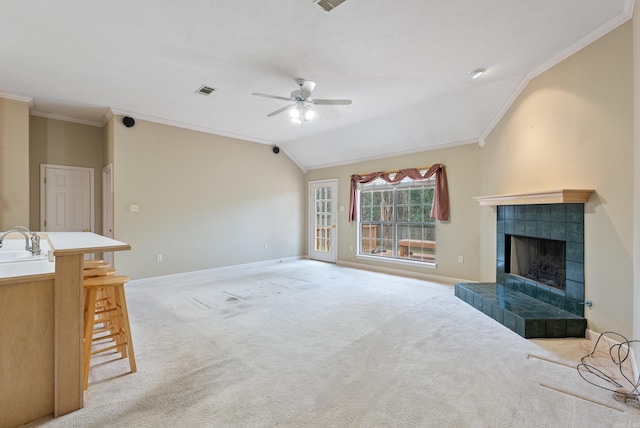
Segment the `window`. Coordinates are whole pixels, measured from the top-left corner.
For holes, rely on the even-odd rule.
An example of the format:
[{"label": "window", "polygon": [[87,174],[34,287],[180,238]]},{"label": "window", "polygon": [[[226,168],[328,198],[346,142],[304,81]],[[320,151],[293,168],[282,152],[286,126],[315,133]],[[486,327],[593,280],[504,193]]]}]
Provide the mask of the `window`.
[{"label": "window", "polygon": [[365,184],[358,184],[359,216],[358,220],[359,240],[358,254],[376,257],[435,263],[435,220],[430,217],[434,194],[434,179],[416,181],[406,178],[395,184],[390,184],[381,179]]}]

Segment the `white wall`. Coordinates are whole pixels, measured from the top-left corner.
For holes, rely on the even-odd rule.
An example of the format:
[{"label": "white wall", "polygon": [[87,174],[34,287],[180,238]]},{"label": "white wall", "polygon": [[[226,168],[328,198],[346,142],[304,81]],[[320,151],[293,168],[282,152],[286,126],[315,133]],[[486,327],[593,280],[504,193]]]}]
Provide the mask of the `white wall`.
[{"label": "white wall", "polygon": [[[114,238],[132,244],[132,251],[115,254],[115,265],[119,271],[135,279],[303,255],[305,186],[303,172],[283,153],[275,155],[270,146],[138,120],[133,128],[125,128],[120,117],[115,117],[109,126],[113,136]],[[130,212],[131,204],[139,205],[139,212]],[[157,255],[162,255],[162,262],[157,261]]]}]

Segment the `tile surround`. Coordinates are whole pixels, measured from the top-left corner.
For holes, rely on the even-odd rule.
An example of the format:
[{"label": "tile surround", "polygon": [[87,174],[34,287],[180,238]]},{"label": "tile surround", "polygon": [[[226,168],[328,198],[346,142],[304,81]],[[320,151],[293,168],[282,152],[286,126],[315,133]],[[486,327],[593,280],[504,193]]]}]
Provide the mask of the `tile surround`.
[{"label": "tile surround", "polygon": [[[543,337],[584,337],[587,324],[584,314],[584,203],[560,203],[556,204],[522,205],[497,205],[496,268],[496,283],[455,283],[455,295],[518,334],[526,338]],[[566,241],[566,290],[561,290],[518,276],[505,273],[505,265],[508,235],[516,235],[524,237],[549,239]]]},{"label": "tile surround", "polygon": [[[523,205],[510,206],[506,205],[497,207],[497,282],[513,289],[580,316],[584,316],[584,233],[584,204],[578,203],[561,204]],[[505,243],[506,235],[515,235],[527,237],[561,240],[566,242],[567,290],[563,291],[554,289],[530,280],[505,273],[506,247]],[[552,299],[550,293],[556,294]]]}]

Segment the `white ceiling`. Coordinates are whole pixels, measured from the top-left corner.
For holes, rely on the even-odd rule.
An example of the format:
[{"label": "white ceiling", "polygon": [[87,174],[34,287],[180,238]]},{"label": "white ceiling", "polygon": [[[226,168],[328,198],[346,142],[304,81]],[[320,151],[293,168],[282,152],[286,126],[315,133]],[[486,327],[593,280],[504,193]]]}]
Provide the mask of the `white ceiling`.
[{"label": "white ceiling", "polygon": [[[79,0],[4,1],[0,13],[0,95],[31,100],[33,114],[102,126],[111,112],[267,144],[279,145],[304,170],[461,144],[475,143],[483,139],[528,80],[632,17],[633,0],[348,0],[328,13],[312,0],[182,0],[113,0],[106,2]],[[352,106],[317,106],[318,120],[297,125],[290,122],[286,113],[269,118],[265,115],[287,105],[287,101],[251,96],[255,92],[286,96],[297,87],[296,76],[315,81],[314,98],[349,98]],[[203,84],[217,89],[208,97],[194,93]],[[468,71],[483,66],[488,72],[474,81]]]}]

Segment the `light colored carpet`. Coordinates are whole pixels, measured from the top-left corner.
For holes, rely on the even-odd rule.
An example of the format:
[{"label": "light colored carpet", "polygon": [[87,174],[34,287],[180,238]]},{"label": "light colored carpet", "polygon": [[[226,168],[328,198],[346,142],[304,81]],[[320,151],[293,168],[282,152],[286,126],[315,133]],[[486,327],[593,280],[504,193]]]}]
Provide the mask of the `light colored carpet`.
[{"label": "light colored carpet", "polygon": [[365,271],[312,261],[304,260],[255,266],[227,268],[130,282],[126,289],[139,372],[129,375],[126,359],[93,367],[83,409],[57,419],[40,420],[29,427],[476,427],[639,427],[640,411],[613,399],[612,394],[586,383],[574,369],[593,344],[585,339],[525,340],[454,296],[453,286]]}]

